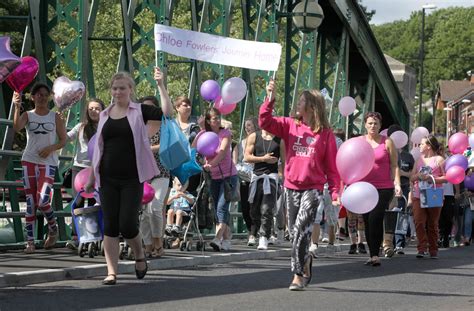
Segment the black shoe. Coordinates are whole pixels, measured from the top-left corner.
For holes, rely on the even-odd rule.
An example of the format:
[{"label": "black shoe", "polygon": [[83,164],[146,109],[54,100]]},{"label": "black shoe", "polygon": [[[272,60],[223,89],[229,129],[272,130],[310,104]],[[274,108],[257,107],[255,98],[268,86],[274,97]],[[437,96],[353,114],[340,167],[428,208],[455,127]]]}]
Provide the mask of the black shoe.
[{"label": "black shoe", "polygon": [[147,273],[148,268],[146,259],[144,258],[140,258],[142,259],[136,259],[135,262],[144,262],[145,264],[145,269],[141,270],[137,270],[135,266],[135,269],[137,279],[143,279]]},{"label": "black shoe", "polygon": [[348,253],[349,254],[356,254],[357,252],[357,245],[355,244],[351,244],[350,249]]},{"label": "black shoe", "polygon": [[358,249],[358,253],[361,254],[367,254],[367,252],[365,248],[365,245],[362,243],[360,243],[357,245]]},{"label": "black shoe", "polygon": [[[116,275],[114,274],[109,274],[106,279],[105,278],[102,282],[103,285],[115,285],[116,283]],[[108,279],[109,276],[111,276],[113,277]]]}]

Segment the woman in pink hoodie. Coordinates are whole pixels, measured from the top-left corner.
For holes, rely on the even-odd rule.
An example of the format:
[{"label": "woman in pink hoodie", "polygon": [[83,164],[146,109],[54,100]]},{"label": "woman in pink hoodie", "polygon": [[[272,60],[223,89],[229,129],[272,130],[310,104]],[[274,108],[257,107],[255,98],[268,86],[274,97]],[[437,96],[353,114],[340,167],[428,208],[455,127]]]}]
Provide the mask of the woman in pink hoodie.
[{"label": "woman in pink hoodie", "polygon": [[284,140],[286,151],[286,155],[284,178],[284,184],[288,214],[288,226],[292,240],[291,271],[295,274],[289,290],[303,290],[309,283],[311,279],[312,257],[308,251],[311,240],[311,234],[317,208],[321,199],[325,182],[329,183],[329,188],[333,200],[338,200],[340,180],[335,163],[337,150],[335,138],[326,116],[324,98],[318,90],[309,90],[303,91],[297,102],[294,113],[294,118],[286,117],[273,117],[272,112],[274,107],[275,83],[272,79],[266,88],[267,94],[265,101],[260,108],[259,119],[259,124],[261,128]]}]

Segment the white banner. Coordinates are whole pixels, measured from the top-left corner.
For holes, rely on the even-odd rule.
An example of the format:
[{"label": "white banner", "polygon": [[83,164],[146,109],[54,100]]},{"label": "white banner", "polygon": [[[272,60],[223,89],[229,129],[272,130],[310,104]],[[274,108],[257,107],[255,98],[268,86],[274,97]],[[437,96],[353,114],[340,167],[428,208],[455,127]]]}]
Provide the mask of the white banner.
[{"label": "white banner", "polygon": [[270,71],[277,71],[281,54],[281,45],[277,43],[268,43],[235,39],[215,35],[176,28],[159,24],[155,24],[154,32],[155,38],[155,47],[156,51],[160,51],[187,58],[212,63],[230,66],[252,69]]}]

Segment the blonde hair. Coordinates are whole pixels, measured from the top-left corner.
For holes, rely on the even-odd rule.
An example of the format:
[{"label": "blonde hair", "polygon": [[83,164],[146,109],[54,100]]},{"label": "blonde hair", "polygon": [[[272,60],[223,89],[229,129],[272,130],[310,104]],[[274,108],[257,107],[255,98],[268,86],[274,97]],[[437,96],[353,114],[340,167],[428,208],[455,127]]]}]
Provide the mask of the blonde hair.
[{"label": "blonde hair", "polygon": [[[322,94],[317,90],[305,90],[301,93],[300,97],[302,96],[305,100],[305,111],[309,108],[313,108],[313,113],[309,121],[309,127],[316,133],[325,128],[330,128],[329,122],[327,118],[325,107],[325,100]],[[302,117],[295,117],[299,125],[302,121]],[[294,111],[292,115],[296,115]]]},{"label": "blonde hair", "polygon": [[134,80],[130,74],[130,73],[123,71],[121,71],[114,74],[110,82],[109,88],[112,88],[113,83],[117,80],[126,80],[128,83],[131,89],[132,93],[132,97],[134,97],[135,93],[135,87],[136,85]]}]

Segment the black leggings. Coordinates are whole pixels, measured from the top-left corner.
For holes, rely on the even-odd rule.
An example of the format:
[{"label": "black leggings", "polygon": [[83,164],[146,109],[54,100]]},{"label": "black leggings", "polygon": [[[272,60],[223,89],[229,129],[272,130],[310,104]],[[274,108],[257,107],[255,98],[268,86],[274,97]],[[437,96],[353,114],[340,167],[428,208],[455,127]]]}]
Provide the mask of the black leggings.
[{"label": "black leggings", "polygon": [[108,178],[101,175],[101,187],[99,191],[104,219],[104,235],[111,237],[118,237],[120,232],[125,239],[134,239],[139,233],[139,211],[143,194],[143,184],[136,179],[123,180]]},{"label": "black leggings", "polygon": [[392,199],[394,194],[394,189],[377,189],[379,195],[379,199],[377,204],[373,210],[363,215],[365,226],[365,230],[366,240],[369,247],[371,257],[379,255],[379,251],[383,238],[384,233],[383,222],[384,218],[385,210],[387,210]]},{"label": "black leggings", "polygon": [[455,201],[454,196],[450,195],[444,196],[444,201],[439,221],[440,237],[444,245],[442,246],[449,246],[449,237],[451,233],[455,211]]}]

